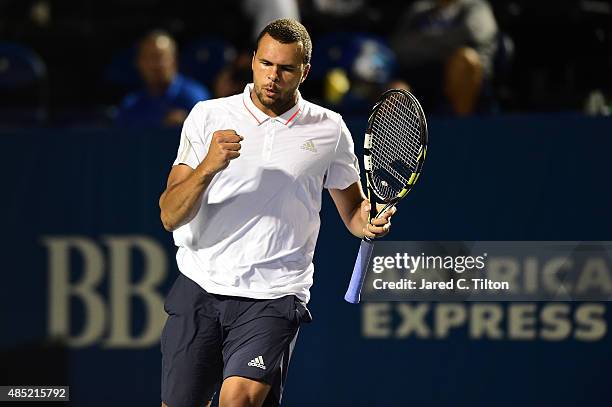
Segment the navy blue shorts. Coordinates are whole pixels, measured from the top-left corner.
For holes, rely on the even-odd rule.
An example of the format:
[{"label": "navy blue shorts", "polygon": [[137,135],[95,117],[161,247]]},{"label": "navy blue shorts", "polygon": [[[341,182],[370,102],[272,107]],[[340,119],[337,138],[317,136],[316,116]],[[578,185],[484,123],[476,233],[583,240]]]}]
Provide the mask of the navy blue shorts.
[{"label": "navy blue shorts", "polygon": [[213,294],[207,292],[181,273],[167,296],[164,307],[168,317],[161,336],[162,366],[162,400],[170,407],[201,407],[211,400],[225,378],[232,376],[240,376],[271,384],[271,389],[263,406],[279,406],[281,400],[290,358],[296,341],[300,323],[311,321],[311,316],[304,303],[292,295],[272,300],[262,300]]}]

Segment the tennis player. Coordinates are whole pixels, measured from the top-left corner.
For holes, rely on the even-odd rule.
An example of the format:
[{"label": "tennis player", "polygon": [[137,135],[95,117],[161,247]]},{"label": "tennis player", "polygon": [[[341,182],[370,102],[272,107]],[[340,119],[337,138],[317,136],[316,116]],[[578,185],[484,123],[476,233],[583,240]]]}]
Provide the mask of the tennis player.
[{"label": "tennis player", "polygon": [[359,180],[359,170],[350,133],[340,115],[304,100],[298,90],[310,70],[311,40],[305,27],[295,20],[281,19],[272,22],[261,31],[252,60],[253,83],[246,86],[242,94],[201,102],[194,107],[184,123],[177,157],[168,178],[167,187],[160,199],[161,217],[165,229],[172,231],[178,249],[177,260],[180,273],[166,300],[165,309],[169,316],[161,338],[162,360],[162,404],[171,407],[200,407],[208,404],[220,385],[220,406],[276,406],[280,404],[288,366],[300,324],[312,320],[306,305],[313,280],[313,256],[319,229],[322,188],[328,189],[342,219],[352,234],[358,237],[380,237],[388,232],[392,211],[368,224],[369,203],[365,198]]}]

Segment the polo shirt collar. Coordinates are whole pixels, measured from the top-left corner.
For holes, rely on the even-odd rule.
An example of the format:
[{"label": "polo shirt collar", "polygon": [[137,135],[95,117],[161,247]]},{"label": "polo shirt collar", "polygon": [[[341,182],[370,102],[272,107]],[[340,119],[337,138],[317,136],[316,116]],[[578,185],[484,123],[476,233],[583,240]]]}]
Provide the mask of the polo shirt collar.
[{"label": "polo shirt collar", "polygon": [[297,103],[290,109],[284,113],[274,118],[261,111],[253,102],[250,95],[253,88],[253,83],[246,84],[243,94],[243,103],[245,108],[252,118],[260,125],[271,119],[275,119],[287,126],[291,126],[296,120],[303,108],[303,100],[299,91],[297,91],[298,95]]}]

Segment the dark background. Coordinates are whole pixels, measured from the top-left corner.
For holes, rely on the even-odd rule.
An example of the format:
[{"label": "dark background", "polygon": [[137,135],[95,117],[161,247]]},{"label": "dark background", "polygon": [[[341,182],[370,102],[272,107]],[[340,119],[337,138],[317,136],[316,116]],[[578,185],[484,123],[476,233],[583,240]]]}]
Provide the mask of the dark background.
[{"label": "dark background", "polygon": [[[48,69],[48,106],[50,113],[47,123],[64,125],[88,123],[104,124],[109,122],[108,108],[118,104],[128,89],[112,80],[111,65],[115,57],[133,46],[144,33],[154,28],[165,28],[178,39],[179,51],[196,39],[203,37],[221,37],[237,50],[252,50],[252,22],[238,0],[214,2],[183,0],[139,0],[123,1],[73,0],[51,1],[23,0],[1,0],[0,5],[0,39],[27,45],[40,54]],[[612,0],[495,0],[491,2],[500,31],[514,42],[514,54],[502,71],[497,73],[495,88],[499,113],[581,111],[590,92],[600,90],[610,99],[612,91]],[[332,31],[366,32],[385,38],[393,32],[401,14],[413,2],[396,0],[382,1],[364,1],[364,6],[355,14],[342,17],[323,15],[318,12],[311,0],[300,0],[299,4],[301,19],[311,33],[315,50],[318,38]],[[32,17],[32,7],[38,3],[48,3],[51,18],[47,24],[35,23]],[[315,98],[322,89],[306,81],[306,97]],[[204,79],[205,85],[211,86],[214,76]]]}]

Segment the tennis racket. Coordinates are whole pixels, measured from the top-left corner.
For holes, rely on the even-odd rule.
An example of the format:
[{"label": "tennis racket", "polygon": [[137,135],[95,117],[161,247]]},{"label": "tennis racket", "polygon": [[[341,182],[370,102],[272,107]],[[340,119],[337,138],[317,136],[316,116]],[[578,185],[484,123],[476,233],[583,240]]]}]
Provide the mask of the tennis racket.
[{"label": "tennis racket", "polygon": [[[420,176],[428,145],[428,133],[425,115],[418,101],[410,92],[399,89],[391,89],[382,94],[370,113],[364,143],[364,165],[368,196],[371,205],[369,220],[380,216],[403,199],[414,186]],[[362,288],[373,248],[373,241],[366,236],[362,241],[345,299],[348,303],[359,303]],[[377,209],[378,204],[384,205],[379,212]]]}]

